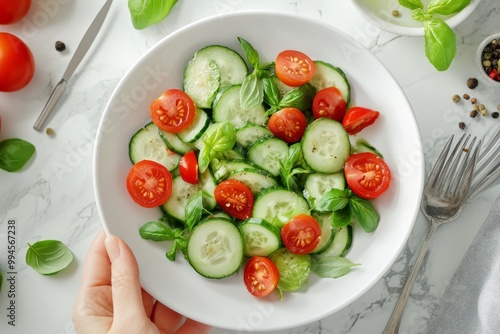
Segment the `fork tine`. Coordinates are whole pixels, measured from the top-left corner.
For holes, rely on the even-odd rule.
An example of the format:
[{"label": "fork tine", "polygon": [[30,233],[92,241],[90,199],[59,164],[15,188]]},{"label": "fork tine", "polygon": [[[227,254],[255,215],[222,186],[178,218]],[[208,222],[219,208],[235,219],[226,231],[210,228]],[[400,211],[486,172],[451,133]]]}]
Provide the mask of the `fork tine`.
[{"label": "fork tine", "polygon": [[441,152],[436,161],[428,177],[425,187],[426,189],[434,186],[441,174],[441,172],[447,160],[448,153],[454,137],[455,136],[451,135]]},{"label": "fork tine", "polygon": [[460,170],[456,172],[457,178],[456,176],[452,185],[450,181],[450,189],[455,189],[455,196],[458,192],[460,193],[465,190],[468,190],[472,181],[474,174],[474,170],[476,163],[477,157],[480,151],[481,141],[474,147],[477,137],[474,137],[471,142],[468,148],[465,148],[465,142],[462,148],[462,150],[466,152],[465,154],[459,154],[463,156],[461,160],[461,165]]},{"label": "fork tine", "polygon": [[[448,158],[446,166],[446,176],[443,176],[444,180],[442,183],[448,185],[447,191],[449,191],[451,186],[455,187],[457,186],[453,184],[452,180],[460,179],[456,177],[458,170],[458,175],[463,175],[463,169],[465,166],[465,162],[468,157],[468,152],[465,148],[471,136],[463,134],[462,136],[455,146],[452,152]],[[459,171],[458,166],[462,159],[464,163],[463,162]],[[464,158],[462,152],[466,152],[465,156]]]}]

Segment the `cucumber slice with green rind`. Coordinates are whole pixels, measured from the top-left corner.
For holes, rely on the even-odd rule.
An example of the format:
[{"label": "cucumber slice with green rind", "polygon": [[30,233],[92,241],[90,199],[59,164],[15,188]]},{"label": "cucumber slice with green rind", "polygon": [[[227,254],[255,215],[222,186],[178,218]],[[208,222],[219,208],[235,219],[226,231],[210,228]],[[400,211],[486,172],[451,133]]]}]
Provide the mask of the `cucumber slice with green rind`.
[{"label": "cucumber slice with green rind", "polygon": [[240,226],[244,241],[244,253],[246,257],[257,256],[267,256],[281,247],[281,238],[280,231],[277,227],[262,219],[252,217],[244,221]]},{"label": "cucumber slice with green rind", "polygon": [[248,159],[260,167],[271,173],[272,175],[277,176],[280,174],[280,162],[286,157],[289,148],[287,143],[282,140],[278,138],[273,137],[271,138],[265,138],[259,141],[249,148],[247,155]]},{"label": "cucumber slice with green rind", "polygon": [[248,186],[254,196],[258,194],[265,189],[278,186],[278,182],[268,173],[264,171],[254,168],[244,168],[242,169],[237,169],[233,171],[229,174],[227,178],[237,180],[243,183]]},{"label": "cucumber slice with green rind", "polygon": [[341,93],[343,98],[346,102],[347,105],[349,105],[351,97],[351,88],[348,80],[346,75],[343,70],[338,67],[326,62],[322,61],[315,61],[316,67],[315,73],[309,82],[315,87],[318,91],[327,87],[336,87]]}]

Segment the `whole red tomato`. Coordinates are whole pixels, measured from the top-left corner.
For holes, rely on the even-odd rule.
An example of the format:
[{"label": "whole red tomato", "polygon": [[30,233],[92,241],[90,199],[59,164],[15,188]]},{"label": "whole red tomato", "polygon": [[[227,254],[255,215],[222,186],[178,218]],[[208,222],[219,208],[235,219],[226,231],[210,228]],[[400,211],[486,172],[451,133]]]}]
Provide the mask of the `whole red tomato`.
[{"label": "whole red tomato", "polygon": [[0,91],[5,92],[13,92],[24,88],[31,80],[34,74],[35,67],[33,55],[27,45],[17,37],[9,33],[2,32],[0,35]]},{"label": "whole red tomato", "polygon": [[31,0],[0,0],[0,24],[10,24],[15,23],[21,20],[28,12],[31,5]]}]

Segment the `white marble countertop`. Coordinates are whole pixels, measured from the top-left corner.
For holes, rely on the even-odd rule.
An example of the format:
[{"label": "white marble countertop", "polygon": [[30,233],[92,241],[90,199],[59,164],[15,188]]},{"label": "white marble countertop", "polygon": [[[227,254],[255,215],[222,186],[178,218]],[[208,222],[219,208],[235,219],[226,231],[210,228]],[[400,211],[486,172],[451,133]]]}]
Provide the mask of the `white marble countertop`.
[{"label": "white marble countertop", "polygon": [[[71,80],[67,91],[47,125],[56,130],[53,137],[32,128],[53,87],[59,80],[82,36],[103,2],[99,1],[35,0],[28,15],[21,23],[0,28],[21,37],[32,50],[37,66],[33,81],[24,89],[15,93],[0,93],[1,139],[19,137],[34,143],[37,149],[36,157],[19,173],[0,172],[0,271],[7,272],[7,228],[9,220],[15,220],[17,241],[15,295],[15,327],[8,325],[9,285],[5,280],[0,295],[0,333],[36,333],[47,334],[74,333],[71,317],[71,308],[78,289],[83,259],[101,224],[96,208],[92,179],[94,133],[107,100],[121,78],[140,56],[163,37],[188,23],[223,12],[251,9],[272,9],[304,15],[326,22],[350,35],[372,51],[387,67],[401,85],[413,107],[420,129],[428,167],[435,157],[434,143],[452,133],[460,133],[458,121],[467,122],[467,130],[481,134],[488,128],[498,127],[499,118],[471,119],[465,106],[451,103],[451,95],[467,93],[466,80],[470,77],[480,77],[473,58],[477,45],[488,35],[499,32],[500,10],[497,0],[483,0],[473,14],[457,28],[457,55],[448,72],[437,72],[424,57],[422,37],[405,37],[383,32],[364,21],[349,1],[307,0],[213,0],[209,1],[181,0],[164,22],[140,31],[133,29],[125,1],[115,1],[102,30],[90,51]],[[454,223],[441,227],[434,237],[426,263],[417,279],[402,322],[400,334],[424,333],[428,322],[457,266],[487,214],[500,189],[495,186],[469,202],[462,214]],[[361,334],[382,332],[393,308],[427,230],[427,222],[420,213],[406,247],[393,266],[368,292],[338,313],[311,324],[279,333],[324,333]],[[56,276],[43,276],[26,266],[24,258],[28,244],[41,239],[57,239],[62,241],[74,252],[75,260],[68,269]],[[500,88],[488,87],[481,82],[474,95],[491,110],[500,104]],[[53,44],[58,40],[64,41],[68,50],[58,53]],[[231,333],[225,330],[212,329],[213,334]]]}]

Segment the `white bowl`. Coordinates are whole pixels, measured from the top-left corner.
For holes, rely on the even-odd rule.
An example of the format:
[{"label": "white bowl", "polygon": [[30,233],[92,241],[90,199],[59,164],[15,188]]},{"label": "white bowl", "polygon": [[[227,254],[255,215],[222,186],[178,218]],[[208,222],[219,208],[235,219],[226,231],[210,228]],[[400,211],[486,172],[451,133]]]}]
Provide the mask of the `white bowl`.
[{"label": "white bowl", "polygon": [[[412,11],[405,7],[401,6],[397,0],[351,0],[366,21],[385,31],[400,35],[415,36],[424,36],[424,30],[422,22],[414,20],[411,15]],[[481,0],[472,0],[470,4],[458,13],[448,17],[442,17],[451,28],[454,28],[464,21],[476,8]],[[393,10],[398,10],[401,16],[397,17],[392,15]],[[421,0],[426,5],[431,1],[429,0]]]},{"label": "white bowl", "polygon": [[[421,141],[416,121],[409,103],[400,86],[378,59],[359,43],[329,25],[299,16],[268,11],[234,12],[233,13],[209,18],[189,25],[167,36],[141,58],[128,72],[115,89],[103,114],[97,134],[94,161],[94,183],[97,207],[106,232],[122,237],[130,246],[138,259],[143,287],[161,302],[182,314],[215,327],[246,332],[278,330],[298,326],[326,317],[351,303],[373,286],[391,266],[404,246],[411,231],[418,212],[423,184],[424,167]],[[126,177],[131,165],[128,155],[129,140],[138,129],[149,122],[149,103],[169,88],[181,88],[184,67],[195,51],[209,44],[222,44],[241,52],[237,37],[243,37],[257,49],[263,62],[270,62],[283,49],[295,49],[305,52],[314,59],[324,60],[342,68],[351,82],[353,103],[379,110],[381,115],[375,124],[363,130],[358,136],[367,140],[382,152],[393,174],[393,181],[387,192],[373,202],[382,218],[375,232],[368,234],[355,227],[353,245],[347,256],[351,261],[362,264],[340,279],[326,279],[312,275],[308,283],[298,292],[285,294],[283,301],[274,296],[259,300],[248,293],[243,283],[241,272],[220,280],[206,279],[197,274],[179,253],[176,262],[171,262],[165,258],[166,244],[142,240],[137,230],[145,223],[161,216],[160,209],[145,209],[135,204],[128,195],[125,184]]]},{"label": "white bowl", "polygon": [[496,86],[500,86],[500,81],[497,81],[490,78],[485,70],[484,70],[482,62],[482,54],[484,49],[491,41],[495,39],[500,43],[500,33],[499,33],[489,36],[480,43],[476,52],[476,61],[479,71],[480,72],[482,77],[485,81],[487,83]]}]

